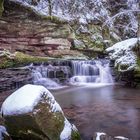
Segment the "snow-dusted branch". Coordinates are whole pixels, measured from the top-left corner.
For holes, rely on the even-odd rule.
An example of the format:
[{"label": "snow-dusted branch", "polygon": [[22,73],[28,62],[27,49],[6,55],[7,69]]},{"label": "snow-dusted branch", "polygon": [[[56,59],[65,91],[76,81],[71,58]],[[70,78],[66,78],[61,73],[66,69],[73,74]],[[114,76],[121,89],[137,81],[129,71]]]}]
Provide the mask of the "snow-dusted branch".
[{"label": "snow-dusted branch", "polygon": [[122,16],[123,15],[128,15],[130,13],[134,13],[135,12],[140,13],[140,10],[127,10],[120,12],[116,14],[107,20],[103,23],[102,27],[106,26],[108,23],[113,22],[114,22],[114,20],[118,17]]}]

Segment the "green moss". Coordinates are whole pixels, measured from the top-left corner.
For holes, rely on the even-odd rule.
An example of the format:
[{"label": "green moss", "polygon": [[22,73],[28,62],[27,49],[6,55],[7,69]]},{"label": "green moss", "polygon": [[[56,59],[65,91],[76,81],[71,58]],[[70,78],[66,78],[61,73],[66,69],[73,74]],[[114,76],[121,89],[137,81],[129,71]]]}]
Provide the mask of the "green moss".
[{"label": "green moss", "polygon": [[67,23],[67,21],[65,20],[60,19],[59,17],[53,16],[41,16],[41,18],[47,21],[49,21],[59,24]]},{"label": "green moss", "polygon": [[13,67],[14,65],[14,61],[10,59],[5,56],[1,58],[0,59],[0,69],[4,68]]},{"label": "green moss", "polygon": [[19,52],[17,52],[15,53],[13,58],[11,58],[7,56],[5,56],[1,57],[0,62],[0,67],[1,69],[4,68],[14,67],[22,65],[24,65],[36,62],[46,62],[49,60],[47,59],[49,58],[45,57],[32,56]]},{"label": "green moss", "polygon": [[80,34],[75,37],[79,40],[82,40],[84,43],[86,47],[86,48],[95,50],[96,51],[101,51],[101,53],[104,49],[104,45],[102,41],[98,38],[96,39],[98,40],[93,41],[95,40],[91,39],[90,35],[82,34]]},{"label": "green moss", "polygon": [[4,0],[0,0],[0,17],[1,17],[4,10],[3,3],[4,5]]},{"label": "green moss", "polygon": [[71,140],[81,140],[80,133],[79,135],[78,131],[72,131],[72,133]]},{"label": "green moss", "polygon": [[140,58],[138,56],[137,63],[137,67],[135,71],[135,77],[140,77]]},{"label": "green moss", "polygon": [[89,31],[85,32],[84,32],[80,30],[79,31],[79,26],[75,25],[74,24],[72,28],[76,31],[78,30],[78,32],[75,32],[75,37],[77,40],[81,40],[84,43],[83,48],[86,47],[84,48],[89,49],[101,52],[104,51],[104,45],[102,37],[102,30],[100,26],[99,25],[89,24],[87,25],[86,26],[87,30]]},{"label": "green moss", "polygon": [[137,61],[138,66],[140,69],[140,58],[138,58]]},{"label": "green moss", "polygon": [[15,55],[15,62],[21,64],[31,63],[36,62],[44,62],[48,61],[48,58],[44,57],[32,56],[19,52],[16,52]]}]

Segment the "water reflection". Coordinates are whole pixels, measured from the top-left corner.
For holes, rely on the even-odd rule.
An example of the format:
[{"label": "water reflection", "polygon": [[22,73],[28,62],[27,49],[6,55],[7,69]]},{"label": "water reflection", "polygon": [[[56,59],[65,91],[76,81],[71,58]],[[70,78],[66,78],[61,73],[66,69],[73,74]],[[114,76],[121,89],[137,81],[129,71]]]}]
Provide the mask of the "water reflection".
[{"label": "water reflection", "polygon": [[123,88],[119,86],[112,86],[94,87],[91,86],[87,87],[74,87],[68,88],[61,90],[53,91],[54,94],[58,102],[59,102],[68,118],[74,122],[77,126],[83,138],[83,139],[90,140],[94,133],[95,132],[104,132],[110,135],[114,136],[119,135],[127,137],[132,138],[135,140],[139,140],[140,138],[140,132],[139,134],[140,126],[140,89],[133,89]]}]

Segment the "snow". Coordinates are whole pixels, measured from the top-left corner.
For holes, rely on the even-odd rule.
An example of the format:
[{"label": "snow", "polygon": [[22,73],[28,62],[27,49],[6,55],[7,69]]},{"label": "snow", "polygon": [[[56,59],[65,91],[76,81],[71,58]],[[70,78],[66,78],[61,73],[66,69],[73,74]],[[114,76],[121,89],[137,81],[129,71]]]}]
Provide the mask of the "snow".
[{"label": "snow", "polygon": [[70,140],[71,138],[72,125],[71,125],[67,119],[66,118],[64,124],[65,122],[64,127],[64,128],[60,135],[60,140]]},{"label": "snow", "polygon": [[128,140],[129,139],[121,136],[116,136],[115,138],[124,140]]},{"label": "snow", "polygon": [[[103,135],[107,135],[107,134],[102,132],[98,132],[96,133],[97,137],[96,135],[96,140],[102,140],[99,138]],[[128,138],[121,136],[115,136],[114,138],[116,139],[129,140]]]},{"label": "snow", "polygon": [[9,136],[8,132],[7,132],[5,127],[1,125],[0,126],[0,140],[4,140],[3,134]]},{"label": "snow", "polygon": [[71,140],[71,136],[72,130],[77,131],[79,131],[77,129],[74,125],[70,124],[68,120],[67,120],[65,117],[64,128],[60,135],[60,140]]},{"label": "snow", "polygon": [[136,45],[138,41],[138,38],[130,38],[132,39],[128,39],[117,43],[111,47],[107,48],[106,51],[109,52],[110,58],[113,60],[115,60],[115,67],[122,65],[126,65],[127,67],[127,69],[123,70],[119,67],[119,69],[117,70],[122,71],[126,71],[134,69],[137,65],[136,62],[137,58],[135,54],[132,50]]},{"label": "snow", "polygon": [[105,135],[107,134],[103,133],[97,132],[97,135],[96,140],[100,140],[100,136]]},{"label": "snow", "polygon": [[2,105],[2,106],[1,110],[3,115],[12,115],[23,114],[27,113],[32,112],[34,108],[42,98],[42,97],[46,97],[48,99],[47,101],[50,105],[51,110],[49,111],[55,112],[60,111],[58,112],[62,112],[61,108],[57,102],[55,100],[53,96],[45,87],[37,85],[33,85],[29,84],[22,87],[16,91],[7,98]]}]

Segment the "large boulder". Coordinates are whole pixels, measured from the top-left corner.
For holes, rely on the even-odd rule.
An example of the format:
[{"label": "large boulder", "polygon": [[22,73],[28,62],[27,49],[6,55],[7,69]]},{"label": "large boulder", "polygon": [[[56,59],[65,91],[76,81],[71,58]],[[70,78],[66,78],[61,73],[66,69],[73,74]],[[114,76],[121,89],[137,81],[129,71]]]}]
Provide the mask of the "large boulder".
[{"label": "large boulder", "polygon": [[28,84],[19,89],[8,97],[4,102],[1,109],[2,115],[5,121],[5,123],[7,130],[11,136],[11,137],[15,139],[30,140],[80,140],[80,137],[78,132],[75,126],[69,123],[69,122],[65,117],[61,108],[57,102],[55,100],[53,96],[46,88],[42,86],[32,85]]}]

